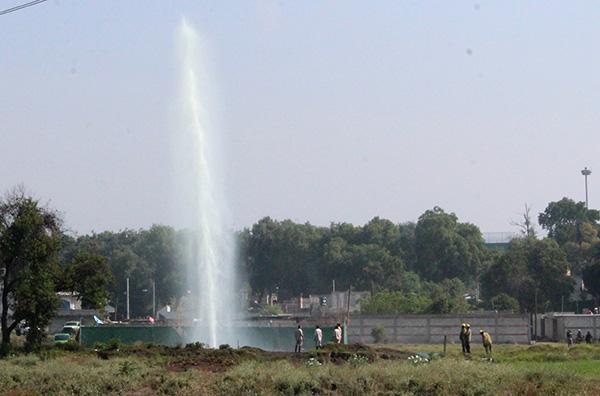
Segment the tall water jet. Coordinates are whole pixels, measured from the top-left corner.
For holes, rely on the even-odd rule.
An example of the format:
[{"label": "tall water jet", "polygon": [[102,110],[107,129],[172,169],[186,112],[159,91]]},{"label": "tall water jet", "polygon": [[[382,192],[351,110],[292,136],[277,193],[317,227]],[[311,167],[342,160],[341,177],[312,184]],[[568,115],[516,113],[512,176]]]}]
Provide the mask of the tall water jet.
[{"label": "tall water jet", "polygon": [[236,252],[233,233],[227,226],[225,198],[222,193],[222,178],[219,174],[218,136],[210,121],[212,115],[209,110],[210,90],[210,79],[206,69],[205,52],[201,38],[187,21],[183,18],[178,34],[181,68],[181,96],[177,112],[180,124],[176,131],[177,135],[176,158],[179,183],[184,186],[187,202],[179,209],[189,211],[189,223],[193,231],[188,247],[188,294],[186,298],[191,301],[187,315],[192,315],[196,326],[192,339],[206,343],[214,347],[220,343],[231,342],[233,337],[231,322],[238,306],[236,288]]}]

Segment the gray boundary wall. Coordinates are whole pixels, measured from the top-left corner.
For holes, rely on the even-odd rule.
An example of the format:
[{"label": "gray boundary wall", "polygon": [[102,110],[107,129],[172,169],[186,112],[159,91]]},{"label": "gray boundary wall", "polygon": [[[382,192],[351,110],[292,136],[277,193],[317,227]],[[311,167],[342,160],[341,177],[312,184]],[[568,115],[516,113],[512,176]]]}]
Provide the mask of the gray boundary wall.
[{"label": "gray boundary wall", "polygon": [[557,314],[546,315],[539,319],[538,337],[554,341],[566,341],[566,331],[571,330],[575,338],[577,330],[581,330],[584,336],[588,330],[592,335],[594,340],[600,339],[600,315],[580,314]]},{"label": "gray boundary wall", "polygon": [[383,325],[388,342],[397,343],[442,343],[445,334],[449,343],[459,343],[458,337],[462,323],[470,323],[473,335],[472,340],[477,341],[479,337],[479,330],[482,329],[489,332],[496,343],[513,343],[524,344],[529,343],[531,339],[529,319],[528,315],[502,313],[492,314],[438,315],[358,316],[351,317],[348,326],[348,342],[374,343],[374,340],[371,335],[372,328]]}]

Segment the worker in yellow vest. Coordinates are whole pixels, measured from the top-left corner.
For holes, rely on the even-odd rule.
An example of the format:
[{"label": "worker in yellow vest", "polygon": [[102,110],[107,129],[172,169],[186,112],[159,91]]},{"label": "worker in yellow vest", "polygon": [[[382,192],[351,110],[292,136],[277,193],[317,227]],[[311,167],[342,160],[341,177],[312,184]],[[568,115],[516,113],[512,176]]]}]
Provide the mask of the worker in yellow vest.
[{"label": "worker in yellow vest", "polygon": [[491,335],[487,332],[483,330],[479,330],[482,337],[483,346],[484,346],[486,353],[487,357],[491,356],[492,350],[492,340]]}]

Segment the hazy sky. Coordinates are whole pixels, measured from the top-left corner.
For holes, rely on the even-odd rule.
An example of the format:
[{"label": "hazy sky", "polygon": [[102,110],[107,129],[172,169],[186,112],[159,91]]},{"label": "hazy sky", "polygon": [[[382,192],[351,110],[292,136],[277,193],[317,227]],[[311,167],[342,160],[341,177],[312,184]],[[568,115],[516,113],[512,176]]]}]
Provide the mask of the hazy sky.
[{"label": "hazy sky", "polygon": [[[264,216],[325,225],[332,221],[362,224],[377,215],[396,222],[415,221],[422,212],[437,205],[486,231],[508,231],[528,202],[536,213],[563,196],[584,200],[583,166],[599,170],[590,177],[590,207],[600,200],[599,148],[600,102],[600,7],[585,1],[375,1],[99,1],[53,0],[0,17],[0,190],[22,183],[32,193],[64,213],[66,225],[79,233],[145,227],[157,222],[181,226],[167,210],[173,172],[169,151],[179,70],[175,53],[177,28],[183,15],[200,31],[210,49],[207,56],[216,93],[204,99],[215,116],[224,143],[225,175],[224,181],[234,228],[248,226]],[[0,0],[1,9],[21,3],[16,0]]]}]

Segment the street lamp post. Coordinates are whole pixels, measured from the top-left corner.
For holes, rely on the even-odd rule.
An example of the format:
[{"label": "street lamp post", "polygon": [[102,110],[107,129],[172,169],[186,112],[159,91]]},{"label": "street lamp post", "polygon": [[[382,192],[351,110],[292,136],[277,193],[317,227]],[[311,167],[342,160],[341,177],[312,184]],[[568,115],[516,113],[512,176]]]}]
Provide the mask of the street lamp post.
[{"label": "street lamp post", "polygon": [[153,278],[152,283],[152,292],[153,310],[153,318],[156,319],[156,292],[155,281]]},{"label": "street lamp post", "polygon": [[584,175],[585,181],[585,196],[586,210],[588,207],[588,186],[587,179],[590,174],[591,174],[591,170],[586,167],[582,170],[581,169],[581,174]]},{"label": "street lamp post", "polygon": [[127,298],[126,305],[127,317],[127,321],[131,320],[130,319],[130,293],[129,276],[126,280],[126,292]]}]

